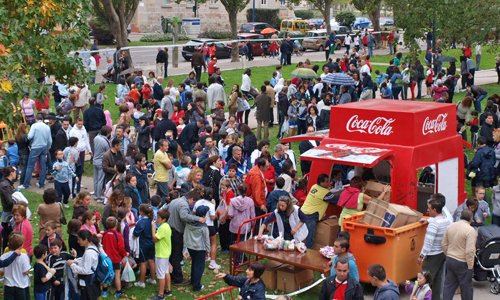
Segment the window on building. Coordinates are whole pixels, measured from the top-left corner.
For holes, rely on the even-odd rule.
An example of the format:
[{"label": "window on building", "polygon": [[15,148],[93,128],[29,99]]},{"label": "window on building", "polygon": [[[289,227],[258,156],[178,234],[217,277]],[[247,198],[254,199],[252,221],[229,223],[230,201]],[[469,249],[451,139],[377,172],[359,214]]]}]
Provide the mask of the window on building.
[{"label": "window on building", "polygon": [[163,0],[163,4],[169,4],[170,2],[170,0]]},{"label": "window on building", "polygon": [[280,0],[280,2],[281,6],[285,6],[286,4],[286,0]]},{"label": "window on building", "polygon": [[267,0],[261,0],[261,5],[267,5]]},{"label": "window on building", "polygon": [[218,1],[219,0],[210,0],[210,5],[216,5]]}]

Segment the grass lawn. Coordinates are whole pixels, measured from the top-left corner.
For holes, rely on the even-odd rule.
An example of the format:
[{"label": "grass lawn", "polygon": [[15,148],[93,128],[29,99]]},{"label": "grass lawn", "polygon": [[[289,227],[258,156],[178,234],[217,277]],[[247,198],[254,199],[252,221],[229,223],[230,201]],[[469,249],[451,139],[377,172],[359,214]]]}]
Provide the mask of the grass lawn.
[{"label": "grass lawn", "polygon": [[[495,64],[495,58],[497,55],[497,51],[495,50],[499,47],[487,46],[482,46],[482,53],[480,67],[482,70],[494,68]],[[449,49],[447,50],[443,50],[443,56],[448,57],[453,57],[457,59],[456,67],[458,71],[460,68],[460,63],[459,58],[463,55],[461,49]],[[377,55],[371,58],[370,57],[370,62],[387,63],[396,56],[394,55]],[[419,58],[425,66],[424,59],[426,52],[427,51],[420,51]],[[473,53],[472,58],[475,63],[475,57],[474,53],[475,49],[473,49]],[[443,66],[445,68],[449,66],[449,63],[445,62]],[[405,57],[406,53],[403,53],[403,58]],[[389,49],[386,50],[389,52]]]},{"label": "grass lawn", "polygon": [[[208,294],[227,286],[221,281],[214,280],[215,273],[206,267],[202,282],[205,286],[207,290],[202,292],[193,293],[190,287],[182,287],[178,288],[173,286],[174,299],[194,299],[202,295]],[[275,70],[275,66],[253,68],[253,72],[252,79],[254,86],[259,87],[264,80],[269,80],[273,71]],[[146,299],[154,295],[156,286],[149,285],[144,289],[133,287],[124,291],[131,299]],[[114,97],[116,93],[116,85],[112,84],[107,84],[107,88],[105,92],[108,96],[105,106],[111,113],[114,121],[118,118],[118,107],[114,105]],[[234,84],[241,84],[241,76],[244,70],[232,70],[222,72],[226,83],[225,91],[228,92]],[[22,191],[30,201],[29,207],[34,213],[42,200],[41,195],[27,191]],[[292,298],[301,300],[312,299],[317,299],[320,291],[320,285],[301,295],[295,296]],[[217,252],[218,262],[222,267],[221,271],[229,271],[228,255]],[[276,137],[278,128],[275,125],[270,131],[271,150],[279,142]],[[495,84],[491,84],[483,87],[491,94],[500,93],[500,86]],[[298,146],[299,142],[292,143],[292,148],[295,152],[298,166],[300,165]],[[283,70],[283,74],[285,78],[292,78],[288,75],[296,66],[286,66]],[[92,177],[93,171],[91,164],[86,164],[85,174],[83,175]],[[185,75],[172,76],[177,84],[181,82],[185,77]],[[457,102],[463,99],[465,93],[459,93],[455,95],[454,102]],[[472,160],[474,151],[470,149],[464,150],[471,161]],[[187,261],[184,269],[187,277],[190,272],[189,261]],[[32,215],[32,224],[35,228],[38,221],[36,215]],[[67,217],[72,216],[72,208],[64,210]],[[470,193],[470,181],[466,181],[465,186],[466,191]],[[202,81],[208,81],[207,74],[202,74]],[[92,93],[97,90],[97,85],[91,87]],[[102,212],[102,206],[92,207]],[[268,293],[273,294],[278,292],[268,290]],[[315,62],[322,67],[323,62]],[[488,190],[488,197],[491,198],[491,192]],[[491,220],[487,218],[486,223],[490,224]],[[319,274],[315,274],[315,279],[319,278]],[[35,233],[35,241],[39,235]],[[422,101],[431,101],[428,99],[422,99]],[[297,170],[301,173],[300,166]],[[483,103],[483,108],[486,104],[487,103]],[[67,233],[64,238],[67,239]]]}]

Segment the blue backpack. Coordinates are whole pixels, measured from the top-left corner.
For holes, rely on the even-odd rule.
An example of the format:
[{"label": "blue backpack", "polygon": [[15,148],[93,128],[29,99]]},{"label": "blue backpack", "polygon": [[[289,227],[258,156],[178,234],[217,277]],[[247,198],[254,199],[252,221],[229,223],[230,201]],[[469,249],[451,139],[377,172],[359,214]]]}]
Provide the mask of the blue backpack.
[{"label": "blue backpack", "polygon": [[113,282],[115,275],[113,268],[113,265],[111,260],[106,254],[102,253],[94,248],[89,248],[95,251],[99,254],[98,259],[98,264],[96,270],[92,269],[93,273],[92,280],[95,279],[99,282],[107,284],[111,284]]}]

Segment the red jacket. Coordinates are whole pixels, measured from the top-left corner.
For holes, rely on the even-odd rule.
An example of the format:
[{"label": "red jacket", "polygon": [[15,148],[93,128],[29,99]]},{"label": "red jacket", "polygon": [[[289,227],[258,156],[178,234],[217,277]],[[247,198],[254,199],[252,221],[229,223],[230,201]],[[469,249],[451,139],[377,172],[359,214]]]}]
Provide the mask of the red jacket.
[{"label": "red jacket", "polygon": [[246,195],[251,197],[254,201],[255,207],[259,208],[262,206],[266,206],[267,201],[265,192],[266,184],[261,172],[258,166],[254,166],[249,172],[245,181],[248,187]]},{"label": "red jacket", "polygon": [[215,71],[217,61],[216,60],[212,60],[212,62],[211,60],[208,66],[208,75],[212,75]]},{"label": "red jacket", "polygon": [[120,263],[123,257],[127,256],[127,251],[126,253],[123,237],[120,233],[115,230],[108,230],[103,234],[102,241],[103,248],[106,253],[113,263]]}]

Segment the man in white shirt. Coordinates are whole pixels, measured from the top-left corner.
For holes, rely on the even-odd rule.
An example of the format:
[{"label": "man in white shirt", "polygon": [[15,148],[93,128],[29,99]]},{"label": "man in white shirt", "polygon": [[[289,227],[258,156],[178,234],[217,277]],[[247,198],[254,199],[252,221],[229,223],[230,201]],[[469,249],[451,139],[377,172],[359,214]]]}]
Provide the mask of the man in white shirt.
[{"label": "man in white shirt", "polygon": [[361,65],[360,74],[362,74],[366,72],[367,74],[371,74],[369,66],[367,64],[365,59],[362,59],[360,63]]},{"label": "man in white shirt", "polygon": [[477,44],[475,49],[476,63],[476,71],[478,71],[480,70],[480,66],[482,50],[481,45]]},{"label": "man in white shirt", "polygon": [[209,80],[209,86],[207,90],[207,104],[206,108],[207,112],[209,110],[212,115],[215,111],[216,105],[216,101],[223,100],[225,104],[226,105],[227,105],[226,96],[224,89],[222,85],[215,81],[215,77],[210,77]]},{"label": "man in white shirt", "polygon": [[[78,138],[78,142],[77,149],[79,152],[79,160],[82,164],[81,168],[84,169],[85,156],[86,150],[92,157],[92,153],[87,132],[83,124],[83,119],[79,117],[79,118],[76,119],[76,124],[71,130],[69,134],[70,138],[72,137],[76,137]],[[81,186],[80,181],[78,184]]]},{"label": "man in white shirt", "polygon": [[329,73],[329,67],[325,66],[323,69],[324,73],[323,72],[320,76],[321,80],[323,80]]}]

